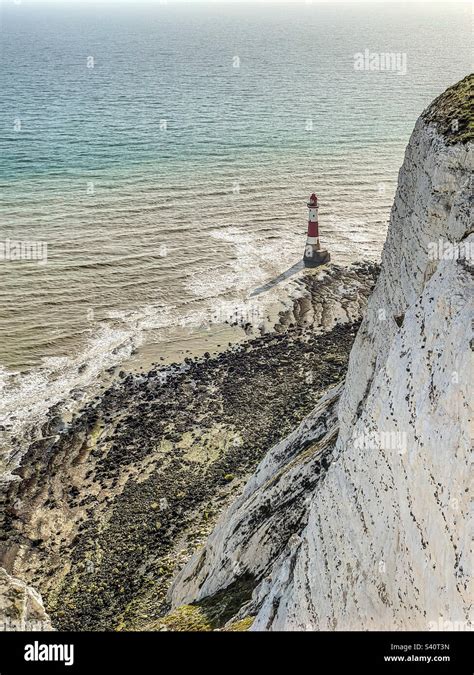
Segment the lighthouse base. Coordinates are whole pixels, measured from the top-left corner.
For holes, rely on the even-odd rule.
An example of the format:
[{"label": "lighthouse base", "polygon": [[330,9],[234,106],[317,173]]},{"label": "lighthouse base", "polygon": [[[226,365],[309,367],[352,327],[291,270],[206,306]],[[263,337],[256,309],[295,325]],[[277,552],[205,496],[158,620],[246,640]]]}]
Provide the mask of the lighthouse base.
[{"label": "lighthouse base", "polygon": [[305,267],[313,268],[324,264],[330,262],[330,253],[326,250],[316,249],[311,248],[311,249],[307,246],[304,254],[303,259]]}]

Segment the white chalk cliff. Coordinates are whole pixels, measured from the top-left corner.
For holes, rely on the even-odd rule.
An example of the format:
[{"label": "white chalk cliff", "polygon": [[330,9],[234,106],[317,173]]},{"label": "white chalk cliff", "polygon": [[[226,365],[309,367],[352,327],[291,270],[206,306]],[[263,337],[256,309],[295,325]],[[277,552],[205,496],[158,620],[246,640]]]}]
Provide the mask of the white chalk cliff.
[{"label": "white chalk cliff", "polygon": [[198,551],[176,579],[170,595],[174,606],[199,600],[218,592],[246,574],[258,582],[251,603],[241,610],[241,615],[256,615],[252,630],[421,630],[469,627],[471,539],[468,522],[472,402],[469,389],[472,377],[473,263],[474,236],[471,232],[469,182],[473,166],[473,144],[450,133],[448,124],[439,125],[439,109],[454,130],[458,111],[446,93],[417,122],[405,153],[382,259],[382,269],[355,342],[345,383],[328,392],[297,430],[268,453],[238,499],[222,517],[202,550]]}]

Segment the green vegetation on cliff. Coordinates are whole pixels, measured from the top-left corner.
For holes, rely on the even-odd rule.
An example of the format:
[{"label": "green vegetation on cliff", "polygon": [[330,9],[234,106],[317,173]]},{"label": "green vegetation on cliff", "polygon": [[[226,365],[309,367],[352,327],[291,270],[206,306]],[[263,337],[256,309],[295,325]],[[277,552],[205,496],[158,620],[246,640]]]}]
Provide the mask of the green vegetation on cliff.
[{"label": "green vegetation on cliff", "polygon": [[448,144],[465,143],[474,139],[473,93],[474,85],[474,74],[470,74],[438,96],[424,112],[422,116],[425,121],[435,123],[438,130],[443,136]]},{"label": "green vegetation on cliff", "polygon": [[225,589],[196,603],[181,606],[170,612],[165,616],[145,627],[145,630],[159,631],[198,632],[207,632],[219,629],[230,631],[240,632],[248,630],[252,624],[254,617],[247,617],[233,622],[225,626],[250,599],[255,585],[255,580],[251,577],[242,577]]}]

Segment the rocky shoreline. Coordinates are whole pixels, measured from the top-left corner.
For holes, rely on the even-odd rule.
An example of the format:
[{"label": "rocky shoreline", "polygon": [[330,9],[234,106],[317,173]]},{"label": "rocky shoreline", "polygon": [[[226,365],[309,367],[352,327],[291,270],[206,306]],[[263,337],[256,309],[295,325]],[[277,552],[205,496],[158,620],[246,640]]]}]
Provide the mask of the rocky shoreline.
[{"label": "rocky shoreline", "polygon": [[[202,358],[189,358],[164,368],[157,363],[146,373],[120,373],[117,379],[67,423],[58,415],[51,417],[42,430],[42,437],[30,445],[16,474],[21,480],[10,483],[1,496],[4,516],[0,532],[0,565],[40,591],[54,628],[65,630],[122,630],[161,629],[159,622],[168,609],[167,594],[172,578],[210,532],[222,510],[232,501],[265,453],[294,429],[310,413],[320,393],[344,379],[349,355],[366,302],[377,277],[378,265],[363,263],[345,269],[332,266],[326,275],[306,275],[299,280],[300,288],[289,308],[281,312],[272,331]],[[254,585],[247,580],[242,603]]]}]

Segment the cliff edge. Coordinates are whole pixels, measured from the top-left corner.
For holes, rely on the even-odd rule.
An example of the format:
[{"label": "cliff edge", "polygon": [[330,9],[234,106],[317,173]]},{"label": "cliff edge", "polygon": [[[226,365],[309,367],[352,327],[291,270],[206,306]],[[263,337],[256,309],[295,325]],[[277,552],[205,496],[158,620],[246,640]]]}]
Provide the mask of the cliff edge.
[{"label": "cliff edge", "polygon": [[407,147],[392,211],[380,274],[351,353],[345,384],[327,392],[299,428],[267,454],[239,497],[219,521],[203,549],[199,550],[175,580],[170,597],[174,607],[208,598],[242,579],[251,579],[255,587],[252,598],[234,618],[255,616],[251,630],[434,630],[470,628],[470,569],[468,519],[468,456],[471,445],[472,403],[469,393],[472,348],[473,246],[470,183],[473,165],[472,125],[467,111],[474,78],[469,76],[437,98],[418,120]]}]

